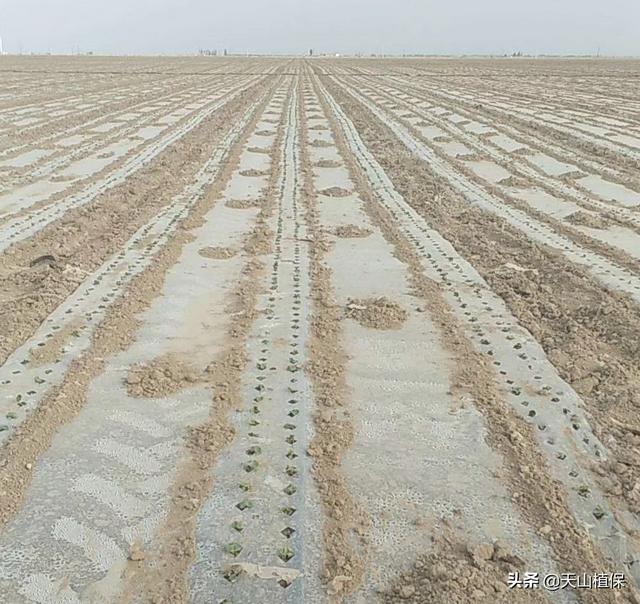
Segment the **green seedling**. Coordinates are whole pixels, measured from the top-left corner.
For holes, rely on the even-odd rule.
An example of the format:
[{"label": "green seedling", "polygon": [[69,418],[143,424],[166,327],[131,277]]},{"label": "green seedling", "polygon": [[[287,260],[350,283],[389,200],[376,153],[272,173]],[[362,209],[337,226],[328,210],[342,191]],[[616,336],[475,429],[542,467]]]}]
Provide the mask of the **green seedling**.
[{"label": "green seedling", "polygon": [[253,503],[249,499],[245,499],[236,504],[236,506],[239,510],[243,511],[247,509],[251,509],[253,507]]},{"label": "green seedling", "polygon": [[288,414],[289,417],[294,417],[298,415],[299,414],[299,410],[297,409],[293,409],[289,411]]},{"label": "green seedling", "polygon": [[258,468],[259,464],[257,460],[251,460],[251,461],[244,464],[243,466],[245,471],[248,473],[255,471]]},{"label": "green seedling", "polygon": [[294,553],[292,549],[288,547],[284,547],[279,549],[277,553],[279,558],[284,562],[288,562],[294,555]]},{"label": "green seedling", "polygon": [[286,472],[288,476],[292,477],[297,475],[298,471],[296,466],[290,465],[289,464],[286,468],[285,472]]},{"label": "green seedling", "polygon": [[287,527],[281,531],[281,535],[282,534],[287,538],[291,538],[292,535],[296,532],[295,529],[294,529],[290,527]]},{"label": "green seedling", "polygon": [[294,459],[298,456],[293,449],[291,449],[286,453],[287,458],[292,459],[290,460]]},{"label": "green seedling", "polygon": [[236,557],[241,553],[242,549],[243,549],[241,545],[235,542],[234,542],[227,544],[225,547],[225,551],[235,557]]},{"label": "green seedling", "polygon": [[260,455],[262,452],[261,447],[256,445],[253,445],[246,450],[247,455],[253,456],[254,455]]},{"label": "green seedling", "polygon": [[288,423],[283,425],[284,429],[289,430],[294,430],[296,429],[296,425]]},{"label": "green seedling", "polygon": [[238,521],[233,521],[231,524],[231,528],[232,528],[238,532],[242,532],[244,530],[244,526],[242,522]]},{"label": "green seedling", "polygon": [[289,435],[285,440],[286,443],[292,445],[296,443],[297,442],[295,437],[293,435]]},{"label": "green seedling", "polygon": [[[239,579],[243,572],[241,568],[237,565],[228,568],[224,570],[223,575],[224,578],[231,583],[235,582]],[[225,599],[220,602],[220,604],[231,604],[231,601]]]},{"label": "green seedling", "polygon": [[289,484],[288,486],[283,489],[284,493],[290,496],[291,496],[296,493],[297,489],[293,484]]}]

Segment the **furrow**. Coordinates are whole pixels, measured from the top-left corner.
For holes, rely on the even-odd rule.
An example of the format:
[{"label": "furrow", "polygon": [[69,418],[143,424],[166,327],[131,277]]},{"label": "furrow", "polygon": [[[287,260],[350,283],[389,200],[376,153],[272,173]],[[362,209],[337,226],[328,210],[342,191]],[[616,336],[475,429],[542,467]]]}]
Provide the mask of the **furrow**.
[{"label": "furrow", "polygon": [[[148,101],[129,106],[119,112],[100,117],[89,123],[70,128],[41,141],[28,143],[11,152],[12,157],[0,161],[0,167],[7,169],[13,168],[19,173],[11,179],[6,179],[0,192],[0,203],[6,206],[8,201],[6,192],[23,184],[34,186],[33,181],[56,172],[57,180],[77,181],[79,177],[90,176],[93,172],[79,171],[83,164],[72,162],[78,158],[94,156],[92,162],[84,162],[85,166],[98,171],[102,163],[106,165],[118,159],[119,150],[117,144],[128,137],[145,142],[157,137],[170,124],[179,124],[211,101],[217,100],[222,95],[213,95],[209,92],[202,101],[203,92],[199,89],[195,92],[176,92],[154,99],[153,104]],[[173,106],[169,99],[173,99],[179,103]],[[221,92],[226,92],[227,86],[221,87]],[[167,105],[172,105],[171,111],[167,111]],[[155,126],[144,126],[154,122]],[[9,155],[6,151],[1,157]]]},{"label": "furrow", "polygon": [[557,250],[573,262],[586,267],[601,282],[606,286],[627,293],[636,301],[640,301],[640,279],[629,270],[621,267],[597,254],[586,249],[529,216],[525,212],[506,205],[498,198],[488,193],[485,189],[458,172],[450,165],[434,154],[432,150],[412,136],[408,129],[394,119],[367,98],[352,88],[336,81],[338,85],[348,91],[350,95],[371,111],[379,120],[388,125],[407,147],[430,166],[432,170],[445,179],[464,196],[468,202],[502,218],[508,223],[524,233],[534,241]]},{"label": "furrow", "polygon": [[590,419],[579,396],[559,375],[531,334],[518,324],[505,305],[470,264],[419,215],[399,195],[379,164],[367,149],[352,123],[332,97],[324,90],[325,98],[345,133],[349,148],[370,180],[379,201],[391,215],[419,255],[425,275],[442,286],[452,311],[465,327],[465,332],[477,351],[489,358],[499,373],[501,392],[515,414],[532,426],[553,478],[567,486],[569,508],[580,525],[588,529],[594,543],[598,543],[607,557],[618,567],[624,567],[638,584],[637,562],[640,552],[635,536],[638,529],[637,518],[609,500],[600,488],[591,467],[607,458],[607,450],[594,434],[589,424]]},{"label": "furrow", "polygon": [[97,196],[122,183],[132,174],[151,161],[167,148],[199,125],[211,115],[225,106],[246,89],[246,85],[229,94],[200,112],[181,127],[165,135],[147,147],[140,153],[125,161],[123,165],[102,179],[92,183],[77,194],[63,199],[59,202],[6,222],[0,228],[0,253],[12,245],[29,237],[57,219],[70,209],[83,206],[93,201]]},{"label": "furrow", "polygon": [[[640,259],[640,216],[630,208],[610,205],[587,196],[567,181],[543,176],[524,163],[495,151],[460,128],[453,126],[415,109],[416,102],[403,101],[391,96],[369,89],[367,96],[380,105],[401,103],[405,108],[387,108],[415,137],[442,159],[484,186],[497,190],[511,206],[519,208],[580,244],[589,245],[589,238],[607,247],[612,247],[636,260]],[[436,132],[463,140],[466,144],[461,143],[457,140],[442,142]],[[438,126],[419,127],[424,118],[434,121]],[[631,259],[622,256],[620,261],[627,262]],[[596,174],[585,178],[600,179]],[[569,171],[573,168],[567,164],[565,170]],[[415,115],[408,118],[407,111]],[[606,247],[601,252],[609,253]]]},{"label": "furrow", "polygon": [[[151,543],[168,516],[176,468],[187,454],[184,439],[189,427],[202,423],[208,415],[211,395],[207,369],[223,345],[225,334],[234,319],[226,310],[233,301],[233,289],[241,277],[244,263],[238,247],[254,224],[258,210],[240,209],[229,204],[241,190],[257,204],[268,177],[252,173],[258,163],[268,173],[270,157],[244,149],[264,127],[253,115],[259,106],[262,114],[279,110],[278,92],[269,99],[257,99],[230,134],[226,147],[219,150],[199,182],[188,188],[193,211],[199,212],[201,224],[190,222],[190,236],[178,240],[173,262],[160,277],[160,292],[139,317],[138,324],[127,343],[109,342],[109,332],[120,318],[111,313],[99,330],[102,338],[86,354],[105,356],[102,369],[88,379],[84,403],[76,416],[58,430],[46,452],[37,460],[23,506],[8,523],[0,539],[0,591],[16,604],[49,601],[54,597],[67,602],[123,602],[127,574],[152,553]],[[229,161],[230,146],[238,140],[233,172],[227,176],[221,199],[202,202],[203,187],[210,186],[215,166],[222,166]],[[145,296],[135,279],[128,289],[135,296]],[[71,376],[72,381],[87,379],[82,370]],[[141,277],[161,267],[152,263]],[[70,385],[68,377],[59,397]],[[157,380],[159,370],[165,381]]]},{"label": "furrow", "polygon": [[0,443],[5,442],[20,425],[64,378],[71,364],[90,346],[93,334],[103,319],[108,309],[125,291],[129,283],[149,266],[196,203],[201,200],[224,166],[232,147],[243,133],[260,103],[259,99],[249,107],[217,147],[211,157],[198,172],[195,179],[169,205],[136,231],[119,253],[108,259],[82,282],[75,292],[47,317],[35,334],[12,353],[0,368],[0,384],[2,391],[0,402],[0,415],[4,420],[0,426]]},{"label": "furrow", "polygon": [[[408,120],[416,130],[421,130],[419,124],[422,119],[427,119],[431,123],[470,144],[489,156],[498,160],[506,167],[512,166],[527,176],[535,183],[542,183],[551,191],[561,196],[557,203],[561,205],[563,199],[572,199],[577,202],[611,215],[623,222],[627,222],[636,227],[640,226],[640,217],[633,210],[633,202],[627,201],[629,207],[620,207],[625,205],[624,198],[618,202],[614,198],[599,200],[596,193],[585,194],[578,184],[573,187],[574,179],[569,182],[562,181],[561,177],[579,169],[568,164],[557,168],[558,174],[556,178],[550,178],[545,172],[545,167],[527,163],[529,155],[522,154],[529,146],[530,137],[519,137],[523,143],[506,138],[504,142],[511,151],[503,150],[496,144],[491,144],[494,137],[487,136],[504,128],[502,124],[498,124],[496,128],[477,122],[478,128],[483,127],[483,131],[470,131],[469,124],[458,125],[445,118],[440,118],[433,113],[433,107],[421,98],[401,93],[394,87],[394,100],[401,103],[417,116]],[[459,149],[451,149],[450,153],[462,158],[471,152],[460,147]],[[589,165],[589,169],[596,172],[595,177],[600,179],[605,167]],[[438,132],[434,129],[432,135],[427,136],[432,140],[437,137]],[[553,161],[546,169],[554,171],[556,167]],[[627,190],[629,200],[633,198],[633,191]],[[561,155],[567,156],[563,149]],[[441,145],[446,149],[446,142]],[[384,94],[390,94],[383,89]]]},{"label": "furrow", "polygon": [[241,379],[242,406],[232,420],[236,438],[220,457],[212,471],[213,489],[199,513],[196,537],[197,558],[190,571],[191,602],[209,602],[212,594],[218,601],[319,602],[318,576],[311,569],[318,567],[318,510],[306,452],[311,436],[309,419],[313,401],[304,371],[309,324],[309,267],[307,233],[300,206],[300,179],[298,93],[296,86],[288,104],[274,214],[268,224],[273,237],[271,250],[262,258],[267,267],[265,290],[257,299],[261,313],[251,327],[246,346],[247,365]]}]

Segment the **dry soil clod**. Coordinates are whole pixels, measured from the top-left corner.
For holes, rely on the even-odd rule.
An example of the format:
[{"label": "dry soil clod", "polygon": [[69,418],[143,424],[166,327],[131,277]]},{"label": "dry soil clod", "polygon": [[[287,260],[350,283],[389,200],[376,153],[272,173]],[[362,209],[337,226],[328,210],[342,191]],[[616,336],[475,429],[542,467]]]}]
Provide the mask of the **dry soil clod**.
[{"label": "dry soil clod", "polygon": [[345,316],[356,321],[362,326],[374,329],[396,329],[400,328],[407,318],[408,314],[406,310],[396,303],[384,297],[379,298],[359,300],[361,299],[349,300],[346,306],[345,312]]}]

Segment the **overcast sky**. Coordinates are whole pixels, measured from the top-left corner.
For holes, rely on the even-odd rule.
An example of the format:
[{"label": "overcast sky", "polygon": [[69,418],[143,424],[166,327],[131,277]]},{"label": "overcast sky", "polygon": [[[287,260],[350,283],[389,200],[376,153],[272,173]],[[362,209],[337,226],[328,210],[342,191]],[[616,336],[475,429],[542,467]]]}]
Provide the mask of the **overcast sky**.
[{"label": "overcast sky", "polygon": [[77,49],[99,53],[135,54],[190,53],[202,48],[227,49],[231,52],[281,53],[306,53],[310,47],[318,52],[351,53],[499,54],[520,51],[533,54],[595,54],[599,48],[603,55],[640,55],[640,0],[235,0],[0,0],[0,31],[6,51],[69,53]]}]

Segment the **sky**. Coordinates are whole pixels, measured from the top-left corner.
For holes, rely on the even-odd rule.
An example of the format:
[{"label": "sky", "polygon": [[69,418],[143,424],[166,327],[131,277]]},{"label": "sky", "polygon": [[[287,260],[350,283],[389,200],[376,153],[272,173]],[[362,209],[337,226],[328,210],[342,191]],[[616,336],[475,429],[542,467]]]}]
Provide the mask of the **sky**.
[{"label": "sky", "polygon": [[0,30],[5,52],[50,52],[56,54],[91,51],[100,54],[190,54],[202,49],[227,49],[232,53],[306,54],[312,47],[316,53],[367,54],[509,54],[519,51],[526,54],[591,54],[640,56],[640,0],[225,0],[0,0]]}]

